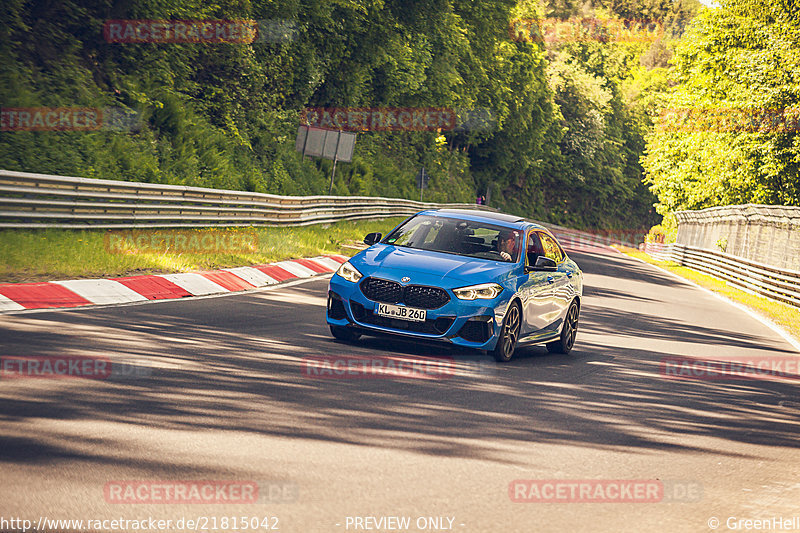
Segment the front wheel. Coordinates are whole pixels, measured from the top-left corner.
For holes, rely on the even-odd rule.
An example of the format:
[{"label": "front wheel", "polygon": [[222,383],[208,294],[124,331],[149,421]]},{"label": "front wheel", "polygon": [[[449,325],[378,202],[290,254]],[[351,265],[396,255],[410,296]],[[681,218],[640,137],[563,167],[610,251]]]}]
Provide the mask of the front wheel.
[{"label": "front wheel", "polygon": [[521,322],[521,314],[519,306],[515,301],[509,308],[503,321],[500,333],[500,337],[494,350],[493,355],[498,362],[506,362],[510,361],[514,353],[519,334]]},{"label": "front wheel", "polygon": [[361,335],[345,327],[337,326],[330,325],[330,331],[333,337],[339,340],[347,342],[353,342],[359,339]]},{"label": "front wheel", "polygon": [[568,354],[571,350],[575,341],[578,328],[579,314],[579,307],[577,302],[573,301],[571,304],[566,316],[559,340],[546,344],[548,352],[555,353]]}]

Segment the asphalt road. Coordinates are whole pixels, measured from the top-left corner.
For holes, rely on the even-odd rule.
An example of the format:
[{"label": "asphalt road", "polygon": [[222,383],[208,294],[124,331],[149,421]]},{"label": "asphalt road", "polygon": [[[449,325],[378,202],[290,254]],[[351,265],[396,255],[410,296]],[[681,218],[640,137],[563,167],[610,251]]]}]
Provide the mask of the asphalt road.
[{"label": "asphalt road", "polygon": [[[712,516],[721,521],[718,531],[728,531],[729,519],[800,517],[800,396],[797,379],[682,380],[665,377],[660,361],[670,356],[717,360],[740,355],[794,361],[800,356],[786,341],[739,309],[649,266],[614,253],[571,254],[585,271],[587,283],[576,347],[570,356],[550,355],[540,346],[522,348],[513,362],[498,366],[472,354],[367,337],[352,346],[331,340],[324,322],[326,279],[230,296],[153,304],[0,316],[0,356],[82,356],[106,358],[140,374],[106,379],[0,379],[0,518],[53,519],[182,518],[215,517],[220,532],[222,517],[277,517],[280,532],[394,531],[388,528],[356,529],[355,517],[411,517],[410,532],[439,530],[417,524],[418,517],[443,517],[441,530],[470,532],[709,531]],[[660,480],[667,495],[658,503],[513,502],[508,488],[515,480]],[[259,483],[263,496],[258,503],[109,503],[108,484],[132,480],[221,480]],[[322,379],[305,375],[307,358],[333,355],[412,358],[451,357],[457,371],[440,379]],[[276,487],[286,492],[263,495]]]}]

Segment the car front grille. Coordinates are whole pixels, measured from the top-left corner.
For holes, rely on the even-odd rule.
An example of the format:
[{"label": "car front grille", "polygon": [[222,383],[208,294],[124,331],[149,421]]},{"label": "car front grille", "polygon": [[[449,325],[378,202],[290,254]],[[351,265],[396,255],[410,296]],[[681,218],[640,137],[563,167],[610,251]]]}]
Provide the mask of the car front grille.
[{"label": "car front grille", "polygon": [[366,279],[360,284],[360,288],[365,297],[371,300],[386,303],[400,303],[403,297],[403,286],[395,282],[370,277]]},{"label": "car front grille", "polygon": [[435,309],[441,307],[451,300],[445,290],[439,288],[415,285],[411,285],[406,287],[404,295],[404,301],[408,306],[426,309]]},{"label": "car front grille", "polygon": [[450,301],[448,293],[442,288],[417,285],[403,286],[397,282],[369,277],[361,282],[360,289],[363,295],[373,301],[392,304],[403,303],[409,306],[424,309],[438,309]]}]

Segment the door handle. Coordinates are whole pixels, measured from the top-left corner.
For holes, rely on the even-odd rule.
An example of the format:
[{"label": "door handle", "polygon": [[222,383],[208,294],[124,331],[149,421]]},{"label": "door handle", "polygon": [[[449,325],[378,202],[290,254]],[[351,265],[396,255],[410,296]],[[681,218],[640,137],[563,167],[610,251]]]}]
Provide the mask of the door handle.
[{"label": "door handle", "polygon": [[548,276],[547,278],[547,282],[552,284],[553,282],[554,284],[554,278],[552,276]]}]

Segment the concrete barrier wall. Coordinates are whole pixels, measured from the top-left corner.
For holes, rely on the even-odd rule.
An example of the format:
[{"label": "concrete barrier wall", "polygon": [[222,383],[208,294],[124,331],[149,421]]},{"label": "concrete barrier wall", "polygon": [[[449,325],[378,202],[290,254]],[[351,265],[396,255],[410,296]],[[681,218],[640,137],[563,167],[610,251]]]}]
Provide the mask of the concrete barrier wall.
[{"label": "concrete barrier wall", "polygon": [[724,253],[774,267],[792,270],[800,270],[800,207],[746,204],[746,205],[715,207],[696,211],[683,211],[675,213],[678,223],[677,243],[685,246]]}]

